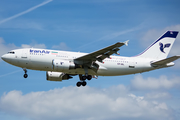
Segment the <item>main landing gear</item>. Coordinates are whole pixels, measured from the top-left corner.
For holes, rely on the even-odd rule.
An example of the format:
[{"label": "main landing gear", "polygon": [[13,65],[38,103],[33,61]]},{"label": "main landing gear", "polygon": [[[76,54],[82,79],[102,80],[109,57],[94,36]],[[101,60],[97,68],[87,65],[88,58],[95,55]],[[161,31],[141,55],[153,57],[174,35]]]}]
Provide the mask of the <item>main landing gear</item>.
[{"label": "main landing gear", "polygon": [[76,86],[77,84],[77,87],[80,87],[82,84],[82,86],[86,86],[87,82],[84,80],[88,79],[86,80],[91,80],[92,78],[92,76],[90,75],[83,75],[85,76],[79,75],[79,77],[81,81],[77,82]]},{"label": "main landing gear", "polygon": [[28,77],[27,70],[25,69],[23,69],[25,73],[23,76],[25,77],[23,78],[27,78]]}]

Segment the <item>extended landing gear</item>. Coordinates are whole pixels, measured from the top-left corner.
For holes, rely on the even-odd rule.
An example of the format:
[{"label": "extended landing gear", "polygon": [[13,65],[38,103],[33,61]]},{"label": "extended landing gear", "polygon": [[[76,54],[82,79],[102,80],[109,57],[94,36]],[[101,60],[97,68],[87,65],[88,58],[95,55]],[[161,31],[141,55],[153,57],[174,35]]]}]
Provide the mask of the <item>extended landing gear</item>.
[{"label": "extended landing gear", "polygon": [[88,79],[86,80],[91,80],[92,78],[92,76],[90,75],[83,75],[85,76],[79,75],[79,77],[81,81],[77,82],[76,86],[77,84],[77,87],[80,87],[82,84],[82,86],[86,86],[87,82],[84,80]]},{"label": "extended landing gear", "polygon": [[23,69],[25,73],[23,76],[25,78],[29,77],[28,76],[27,71],[26,69]]},{"label": "extended landing gear", "polygon": [[88,66],[85,65],[84,67],[85,75],[79,74],[79,79],[82,81],[78,82],[77,81],[77,85],[76,83],[77,87],[80,87],[82,84],[82,86],[86,86],[86,84],[87,84],[85,80],[88,79],[86,80],[91,80],[92,79],[92,75],[88,75]]},{"label": "extended landing gear", "polygon": [[77,84],[77,87],[80,87],[82,84],[82,86],[86,86],[87,82],[83,81],[84,82],[77,82],[76,86]]},{"label": "extended landing gear", "polygon": [[27,78],[28,76],[28,74],[24,74],[24,78]]},{"label": "extended landing gear", "polygon": [[[85,79],[90,80],[92,79],[92,76],[90,75],[85,75],[87,76],[82,76],[82,80],[87,80]],[[80,78],[80,80],[81,80],[81,79]]]}]

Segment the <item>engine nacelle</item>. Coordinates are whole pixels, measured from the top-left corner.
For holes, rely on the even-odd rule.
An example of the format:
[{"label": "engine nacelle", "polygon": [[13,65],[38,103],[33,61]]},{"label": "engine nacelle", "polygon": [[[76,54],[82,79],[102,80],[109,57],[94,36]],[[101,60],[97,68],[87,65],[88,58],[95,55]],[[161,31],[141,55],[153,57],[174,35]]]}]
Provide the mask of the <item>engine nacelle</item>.
[{"label": "engine nacelle", "polygon": [[74,63],[67,60],[63,60],[55,59],[52,61],[53,68],[54,70],[61,71],[67,71],[65,70],[75,69],[75,64]]},{"label": "engine nacelle", "polygon": [[60,72],[55,72],[47,71],[46,74],[46,79],[50,81],[58,81],[67,80],[71,78],[73,78],[67,74]]}]

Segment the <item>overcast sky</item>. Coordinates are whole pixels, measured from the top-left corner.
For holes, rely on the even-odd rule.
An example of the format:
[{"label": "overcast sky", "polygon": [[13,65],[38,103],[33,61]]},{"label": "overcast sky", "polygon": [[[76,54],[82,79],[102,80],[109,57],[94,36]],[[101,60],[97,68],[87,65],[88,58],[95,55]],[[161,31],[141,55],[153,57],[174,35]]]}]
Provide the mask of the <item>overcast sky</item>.
[{"label": "overcast sky", "polygon": [[[175,30],[180,31],[180,1],[178,0],[113,0],[32,0],[0,0],[0,56],[12,49],[30,47],[85,52],[92,52],[118,42],[123,42],[130,39],[128,46],[123,46],[119,52],[123,56],[132,56],[137,55],[168,30]],[[87,86],[83,87],[77,88],[75,83],[79,81],[78,75],[68,81],[58,82],[54,82],[46,81],[46,71],[38,71],[28,70],[28,78],[24,80],[23,75],[24,73],[22,69],[11,65],[1,60],[0,61],[0,119],[3,120],[90,120],[152,120],[179,120],[180,114],[180,60],[175,61],[175,66],[168,68],[153,71],[145,73],[125,76],[105,77],[99,76],[98,79],[93,79],[87,82]],[[179,34],[169,56],[180,55],[180,36]]]}]

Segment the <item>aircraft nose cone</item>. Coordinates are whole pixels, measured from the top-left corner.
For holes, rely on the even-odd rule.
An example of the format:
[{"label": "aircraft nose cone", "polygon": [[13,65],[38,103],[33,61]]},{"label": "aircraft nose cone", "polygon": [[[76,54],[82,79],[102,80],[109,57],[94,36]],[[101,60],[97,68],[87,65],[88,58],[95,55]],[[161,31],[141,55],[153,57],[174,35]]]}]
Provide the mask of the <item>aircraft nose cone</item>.
[{"label": "aircraft nose cone", "polygon": [[5,55],[1,56],[1,59],[4,60],[5,59]]},{"label": "aircraft nose cone", "polygon": [[1,56],[1,59],[5,61],[7,61],[7,59],[6,55],[2,55],[4,56]]},{"label": "aircraft nose cone", "polygon": [[11,58],[15,57],[8,54],[3,54],[5,55],[1,56],[1,59],[6,62],[11,64],[13,61],[13,59]]}]

